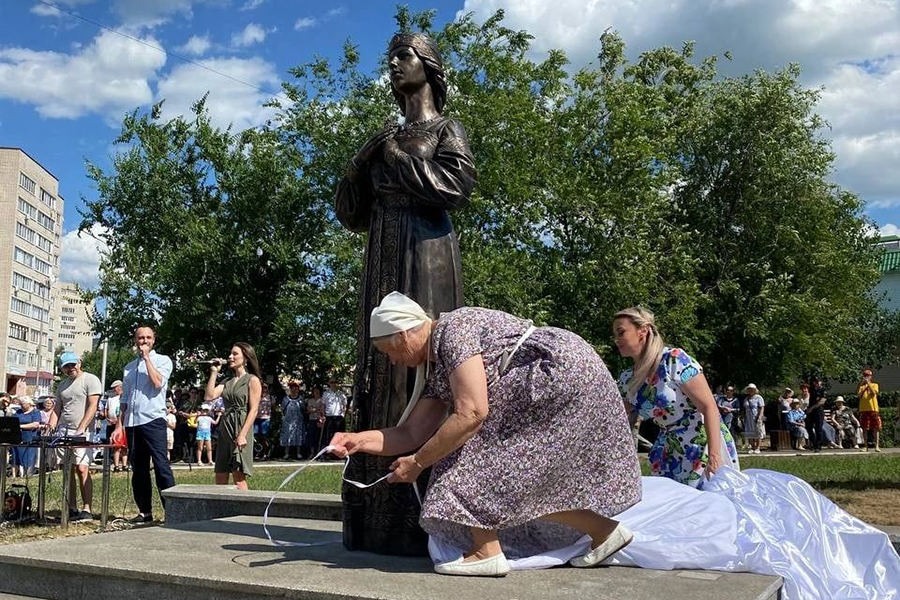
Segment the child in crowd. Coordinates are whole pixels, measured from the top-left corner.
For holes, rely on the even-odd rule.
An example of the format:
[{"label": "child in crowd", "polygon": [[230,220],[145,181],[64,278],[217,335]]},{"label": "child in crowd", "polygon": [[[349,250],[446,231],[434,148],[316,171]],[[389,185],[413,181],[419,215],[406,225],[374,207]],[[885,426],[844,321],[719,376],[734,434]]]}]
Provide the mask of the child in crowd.
[{"label": "child in crowd", "polygon": [[197,429],[196,444],[196,452],[197,464],[202,464],[202,452],[205,448],[207,455],[207,460],[211,466],[213,463],[213,454],[211,438],[212,426],[218,424],[220,414],[214,420],[210,415],[210,404],[202,404],[200,414],[196,418]]},{"label": "child in crowd", "polygon": [[167,456],[168,460],[172,461],[172,452],[174,445],[175,430],[177,425],[177,419],[175,413],[175,408],[174,403],[167,402],[166,419],[166,423],[167,427],[166,432]]}]

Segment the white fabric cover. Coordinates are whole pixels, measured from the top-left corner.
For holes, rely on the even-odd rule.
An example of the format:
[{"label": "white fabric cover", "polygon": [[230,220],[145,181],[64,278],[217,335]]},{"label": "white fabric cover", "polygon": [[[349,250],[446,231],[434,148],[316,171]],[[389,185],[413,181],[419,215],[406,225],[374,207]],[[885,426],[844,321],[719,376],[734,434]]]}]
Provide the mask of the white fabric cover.
[{"label": "white fabric cover", "polygon": [[[634,531],[635,539],[629,546],[609,559],[606,564],[661,569],[699,569],[779,575],[784,578],[783,600],[900,600],[900,558],[893,549],[887,535],[843,511],[805,482],[791,475],[756,469],[741,472],[724,466],[700,491],[662,477],[643,477],[643,500],[616,517]],[[586,537],[574,545],[551,553],[509,561],[513,570],[556,567],[587,551],[590,539]],[[453,560],[462,552],[431,537],[428,548],[435,563]]]},{"label": "white fabric cover", "polygon": [[370,337],[375,338],[394,334],[411,329],[429,320],[427,315],[420,305],[400,292],[394,291],[383,298],[379,306],[373,309],[370,318]]}]

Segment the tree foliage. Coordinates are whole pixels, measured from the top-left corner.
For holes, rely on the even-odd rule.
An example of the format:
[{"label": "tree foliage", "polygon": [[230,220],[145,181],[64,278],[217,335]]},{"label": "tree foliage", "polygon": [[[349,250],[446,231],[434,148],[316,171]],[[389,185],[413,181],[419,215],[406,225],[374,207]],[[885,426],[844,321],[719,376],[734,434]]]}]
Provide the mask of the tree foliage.
[{"label": "tree foliage", "polygon": [[[435,31],[432,12],[415,13],[399,8],[397,26],[431,33],[443,51],[450,91],[445,113],[465,124],[477,163],[479,181],[469,206],[452,216],[461,240],[467,303],[500,309],[579,332],[613,363],[619,363],[608,342],[612,315],[621,308],[640,303],[654,310],[666,338],[696,354],[715,380],[768,384],[812,372],[840,378],[861,365],[897,356],[897,319],[879,308],[871,292],[879,274],[860,198],[828,182],[834,160],[815,109],[818,92],[800,86],[798,67],[731,78],[718,77],[715,57],[696,59],[692,45],[651,50],[629,64],[623,39],[611,31],[602,34],[596,62],[573,71],[561,50],[534,61],[529,33],[504,27],[502,11],[481,24],[466,16]],[[362,70],[359,49],[347,41],[340,62],[318,59],[294,68],[276,119],[264,127],[239,133],[212,128],[201,99],[191,119],[161,120],[158,108],[126,118],[119,141],[124,147],[109,174],[90,166],[99,196],[87,205],[82,228],[99,222],[109,233],[100,291],[113,307],[102,328],[115,339],[125,339],[138,321],[156,322],[163,347],[188,354],[225,352],[233,340],[245,339],[258,347],[267,373],[298,372],[313,376],[351,364],[363,240],[338,226],[331,205],[335,187],[354,152],[389,119],[399,118],[386,78]]]}]

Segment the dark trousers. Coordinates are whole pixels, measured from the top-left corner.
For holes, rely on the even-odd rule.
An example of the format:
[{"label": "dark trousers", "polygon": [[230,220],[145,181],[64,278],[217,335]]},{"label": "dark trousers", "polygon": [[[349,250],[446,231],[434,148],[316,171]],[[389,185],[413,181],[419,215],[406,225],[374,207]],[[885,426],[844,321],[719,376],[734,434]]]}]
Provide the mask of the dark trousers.
[{"label": "dark trousers", "polygon": [[329,444],[335,433],[344,431],[345,427],[345,421],[344,416],[326,416],[325,430],[321,447],[316,450],[317,451],[326,445]]},{"label": "dark trousers", "polygon": [[[166,439],[166,419],[159,418],[145,424],[134,427],[127,427],[126,432],[129,450],[129,457],[132,467],[132,488],[135,501],[140,512],[146,515],[152,514],[152,489],[150,477],[150,462],[152,458],[157,488],[160,492],[175,485],[174,477],[167,458]],[[164,500],[160,494],[163,505]]]},{"label": "dark trousers", "polygon": [[824,430],[824,412],[822,408],[811,410],[807,417],[806,421],[808,426],[811,446],[815,450],[821,449],[822,445],[826,440]]}]

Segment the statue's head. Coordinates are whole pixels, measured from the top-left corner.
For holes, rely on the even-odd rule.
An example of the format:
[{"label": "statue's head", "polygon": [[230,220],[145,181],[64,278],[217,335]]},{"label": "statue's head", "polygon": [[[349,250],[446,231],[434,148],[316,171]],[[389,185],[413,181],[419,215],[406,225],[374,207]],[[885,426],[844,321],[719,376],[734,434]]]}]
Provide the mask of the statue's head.
[{"label": "statue's head", "polygon": [[[421,33],[398,33],[391,40],[388,51],[388,61],[397,48],[406,47],[411,49],[423,64],[427,82],[431,89],[436,110],[442,113],[446,100],[447,86],[443,63],[437,46],[432,39]],[[392,84],[392,91],[401,110],[405,115],[405,95]]]}]

